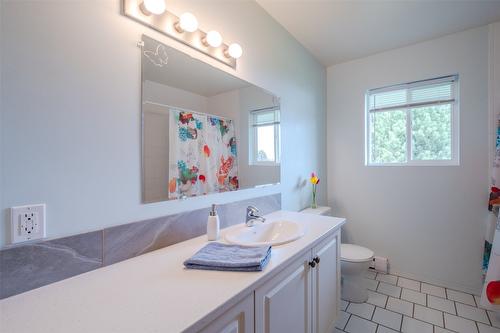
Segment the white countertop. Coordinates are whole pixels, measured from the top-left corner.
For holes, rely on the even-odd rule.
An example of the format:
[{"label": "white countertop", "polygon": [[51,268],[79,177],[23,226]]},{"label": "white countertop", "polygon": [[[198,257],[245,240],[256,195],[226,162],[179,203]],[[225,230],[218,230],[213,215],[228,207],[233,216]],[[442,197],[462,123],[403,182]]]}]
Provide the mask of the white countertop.
[{"label": "white countertop", "polygon": [[280,219],[293,221],[303,224],[307,230],[305,235],[296,241],[281,246],[273,247],[271,260],[263,272],[231,272],[186,270],[182,263],[207,243],[205,235],[158,250],[109,266],[105,267],[4,299],[0,301],[0,331],[4,333],[34,333],[38,332],[51,333],[62,332],[66,333],[157,332],[197,331],[235,304],[269,277],[276,273],[297,255],[312,244],[318,242],[345,223],[345,219],[283,211],[279,211],[266,216],[269,221]]},{"label": "white countertop", "polygon": [[314,214],[323,215],[329,215],[331,212],[331,207],[325,206],[318,206],[317,208],[313,208],[309,207],[302,210],[301,212],[304,213]]}]

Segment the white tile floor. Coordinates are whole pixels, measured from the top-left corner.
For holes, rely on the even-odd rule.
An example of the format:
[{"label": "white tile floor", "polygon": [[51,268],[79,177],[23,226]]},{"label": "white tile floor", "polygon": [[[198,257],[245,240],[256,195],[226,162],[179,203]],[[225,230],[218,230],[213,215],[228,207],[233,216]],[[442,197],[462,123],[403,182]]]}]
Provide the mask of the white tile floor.
[{"label": "white tile floor", "polygon": [[336,324],[336,333],[344,332],[353,333],[392,333],[396,332],[411,333],[500,333],[500,315],[477,307],[479,300],[478,296],[417,281],[393,275],[377,273],[370,270],[366,274],[369,291],[369,298],[366,303],[358,304],[341,301],[341,308],[340,317]]}]

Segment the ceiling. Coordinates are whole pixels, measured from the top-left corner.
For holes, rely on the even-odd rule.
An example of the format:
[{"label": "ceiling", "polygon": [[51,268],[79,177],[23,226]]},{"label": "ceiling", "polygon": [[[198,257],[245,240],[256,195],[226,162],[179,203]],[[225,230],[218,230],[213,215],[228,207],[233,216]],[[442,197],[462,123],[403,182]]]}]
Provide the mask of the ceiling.
[{"label": "ceiling", "polygon": [[342,1],[336,0],[255,0],[315,56],[323,65],[328,66],[427,40],[500,20],[500,0],[494,1],[473,0],[463,1],[452,1],[426,0],[416,1],[346,0]]}]

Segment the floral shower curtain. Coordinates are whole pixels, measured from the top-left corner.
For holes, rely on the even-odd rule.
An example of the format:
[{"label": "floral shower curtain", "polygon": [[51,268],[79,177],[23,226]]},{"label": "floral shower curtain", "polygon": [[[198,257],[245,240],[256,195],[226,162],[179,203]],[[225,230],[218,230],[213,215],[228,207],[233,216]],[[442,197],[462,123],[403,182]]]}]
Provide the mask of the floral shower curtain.
[{"label": "floral shower curtain", "polygon": [[495,232],[496,222],[497,222],[500,204],[500,190],[499,186],[500,176],[500,118],[497,118],[495,132],[496,136],[495,151],[495,155],[491,171],[491,188],[488,208],[492,213],[488,221],[486,230],[485,241],[485,245],[483,259],[483,275],[486,275],[488,268],[492,245]]},{"label": "floral shower curtain", "polygon": [[229,119],[201,113],[189,112],[176,109],[170,109],[169,132],[169,199],[201,195],[214,192],[221,192],[235,190],[239,188],[238,179],[237,152],[234,122]]}]

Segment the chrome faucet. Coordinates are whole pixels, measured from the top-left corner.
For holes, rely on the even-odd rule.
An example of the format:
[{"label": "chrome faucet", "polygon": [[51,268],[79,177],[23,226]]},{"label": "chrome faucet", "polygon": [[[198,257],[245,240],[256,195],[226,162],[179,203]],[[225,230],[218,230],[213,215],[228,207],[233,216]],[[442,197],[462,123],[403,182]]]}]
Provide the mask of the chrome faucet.
[{"label": "chrome faucet", "polygon": [[246,222],[245,222],[247,227],[252,227],[255,223],[256,221],[265,222],[266,219],[264,217],[257,215],[256,215],[259,211],[256,207],[252,206],[248,206],[246,210]]}]

